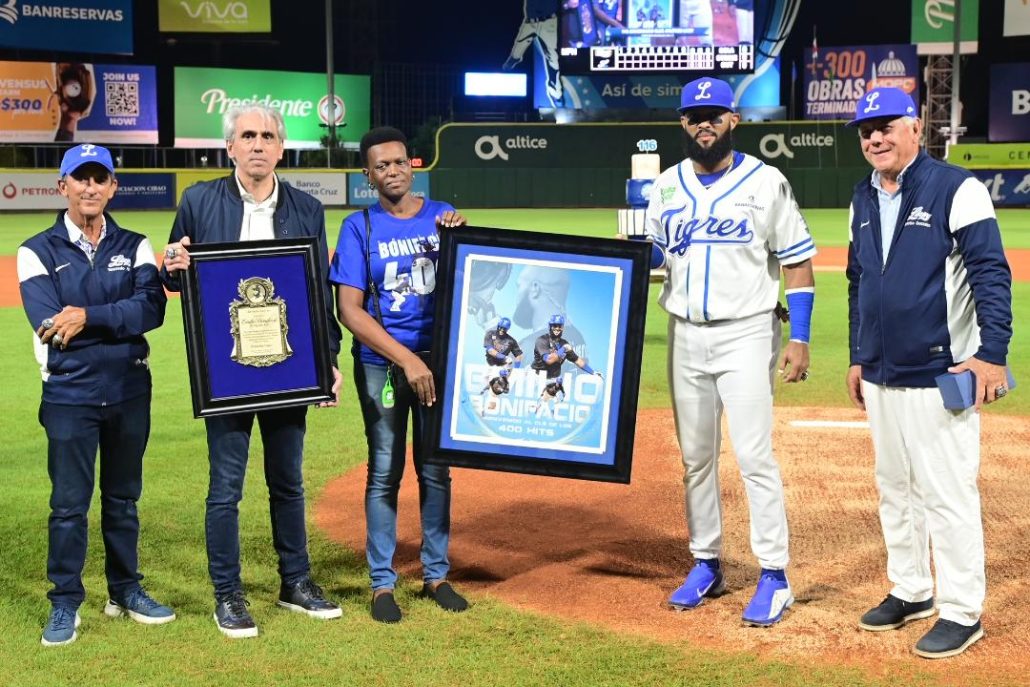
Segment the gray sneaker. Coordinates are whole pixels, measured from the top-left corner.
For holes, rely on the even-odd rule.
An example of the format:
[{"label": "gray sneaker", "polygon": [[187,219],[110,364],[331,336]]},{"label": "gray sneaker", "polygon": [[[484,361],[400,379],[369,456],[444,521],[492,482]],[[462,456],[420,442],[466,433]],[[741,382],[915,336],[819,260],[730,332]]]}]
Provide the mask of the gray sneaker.
[{"label": "gray sneaker", "polygon": [[51,611],[47,624],[44,629],[41,640],[42,646],[58,646],[73,643],[77,638],[76,628],[80,625],[81,621],[76,609],[62,606],[54,606]]},{"label": "gray sneaker", "polygon": [[156,601],[143,588],[137,588],[128,592],[121,598],[108,600],[103,612],[109,617],[115,618],[126,615],[135,621],[144,624],[157,625],[174,621],[177,617],[172,609]]},{"label": "gray sneaker", "polygon": [[918,602],[906,602],[892,595],[888,595],[881,604],[865,613],[860,619],[859,627],[868,631],[885,631],[899,628],[912,621],[932,617],[936,612],[933,598]]}]

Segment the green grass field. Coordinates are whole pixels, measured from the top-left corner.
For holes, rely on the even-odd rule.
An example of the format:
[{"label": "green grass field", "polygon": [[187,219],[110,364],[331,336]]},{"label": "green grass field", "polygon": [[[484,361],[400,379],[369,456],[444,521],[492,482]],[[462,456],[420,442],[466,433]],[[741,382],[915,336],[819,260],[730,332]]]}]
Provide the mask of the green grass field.
[{"label": "green grass field", "polygon": [[[0,663],[8,685],[315,685],[338,684],[409,685],[889,685],[894,681],[873,679],[851,669],[759,660],[752,655],[711,651],[685,637],[671,645],[518,611],[486,596],[475,596],[471,612],[452,616],[415,597],[421,580],[404,579],[398,598],[409,614],[399,626],[376,625],[368,616],[367,573],[362,552],[342,549],[311,527],[311,552],[315,577],[344,608],[344,620],[322,623],[283,612],[272,606],[278,587],[260,460],[253,460],[240,513],[244,579],[262,636],[256,640],[231,642],[221,637],[211,619],[212,601],[204,550],[203,520],[207,478],[206,447],[202,422],[192,419],[179,302],[170,301],[165,326],[150,335],[154,381],[153,429],[147,457],[141,515],[141,562],[148,589],[179,612],[175,624],[151,628],[105,618],[100,611],[106,598],[97,501],[91,513],[91,546],[85,572],[87,593],[79,642],[67,647],[44,650],[38,638],[48,611],[45,573],[48,484],[44,435],[36,420],[40,382],[30,343],[31,333],[21,308],[0,308],[0,370],[8,390],[0,398],[5,439],[0,447],[0,497],[6,506],[0,524],[3,553],[0,563]],[[819,272],[812,350],[812,380],[777,391],[778,404],[846,406],[843,379],[847,362],[844,275]],[[310,411],[305,465],[310,509],[329,479],[364,462],[366,449],[347,364],[341,408]],[[472,224],[610,237],[615,223],[614,210],[471,210],[467,214]],[[651,287],[640,398],[641,407],[668,406],[664,369],[666,317],[655,303],[657,287]],[[52,223],[53,213],[0,215],[0,255],[13,255],[20,241]],[[819,245],[846,245],[846,210],[806,212]],[[120,223],[148,234],[158,249],[164,244],[173,213],[118,213]],[[1016,334],[1011,351],[1027,351],[1030,338],[1021,325],[1030,315],[1030,284],[1014,285]],[[1030,247],[1030,212],[1001,212],[1008,247]],[[1030,395],[1018,391],[987,412],[1030,414]],[[1014,375],[1030,385],[1030,360],[1013,358]],[[333,243],[343,211],[330,211],[327,218]],[[908,684],[933,684],[928,674]],[[260,439],[255,434],[253,456],[260,456]]]}]

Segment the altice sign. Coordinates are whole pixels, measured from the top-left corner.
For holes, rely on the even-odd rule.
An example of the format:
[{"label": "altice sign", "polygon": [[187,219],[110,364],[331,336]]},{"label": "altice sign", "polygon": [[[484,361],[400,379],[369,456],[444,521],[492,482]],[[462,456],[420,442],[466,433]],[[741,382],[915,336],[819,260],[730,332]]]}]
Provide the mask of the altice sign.
[{"label": "altice sign", "polygon": [[334,107],[330,107],[325,75],[311,73],[178,67],[175,71],[175,146],[180,147],[206,148],[223,146],[222,117],[233,106],[259,103],[281,111],[286,125],[286,148],[318,148],[326,131],[325,126],[333,113],[339,139],[356,144],[369,127],[370,111],[370,77],[361,75],[336,75],[334,81]]}]

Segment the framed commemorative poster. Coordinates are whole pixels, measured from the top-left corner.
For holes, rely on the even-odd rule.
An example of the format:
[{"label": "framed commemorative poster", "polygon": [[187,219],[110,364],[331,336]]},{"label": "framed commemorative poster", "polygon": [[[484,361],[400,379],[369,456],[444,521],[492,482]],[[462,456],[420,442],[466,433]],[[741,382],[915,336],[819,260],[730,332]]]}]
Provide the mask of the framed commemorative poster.
[{"label": "framed commemorative poster", "polygon": [[189,247],[191,264],[182,277],[182,307],[194,417],[199,417],[317,403],[332,400],[333,377],[318,242],[313,236],[295,239],[223,243],[194,244]]},{"label": "framed commemorative poster", "polygon": [[650,243],[638,241],[601,239],[476,227],[440,228],[435,329],[431,365],[436,376],[437,398],[425,436],[426,461],[465,467],[625,483],[630,481],[649,274]]}]

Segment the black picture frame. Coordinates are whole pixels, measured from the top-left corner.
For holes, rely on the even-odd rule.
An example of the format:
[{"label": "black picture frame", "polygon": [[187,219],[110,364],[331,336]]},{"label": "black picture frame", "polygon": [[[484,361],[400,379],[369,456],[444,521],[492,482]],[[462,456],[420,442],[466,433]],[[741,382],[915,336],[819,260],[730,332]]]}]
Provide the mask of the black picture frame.
[{"label": "black picture frame", "polygon": [[[650,244],[644,241],[603,239],[468,226],[440,229],[440,251],[437,268],[436,305],[431,366],[437,379],[437,402],[430,408],[423,448],[426,462],[462,467],[621,483],[630,481],[650,269]],[[565,317],[562,338],[576,354],[546,369],[534,369],[535,346],[547,347],[559,341],[549,337],[548,312]],[[522,351],[521,365],[511,354],[504,363],[489,361],[486,343],[501,316],[511,320],[509,333]],[[506,391],[496,392],[501,367],[508,369]],[[542,357],[537,365],[548,367]]]},{"label": "black picture frame", "polygon": [[[320,403],[332,400],[333,377],[318,242],[314,236],[293,239],[197,244],[189,246],[191,262],[182,279],[182,309],[193,409],[196,418]],[[267,298],[270,315],[281,313],[283,352],[272,356],[245,356],[237,334],[240,309],[249,307],[243,282],[255,280],[260,283],[254,287],[255,298]]]}]

